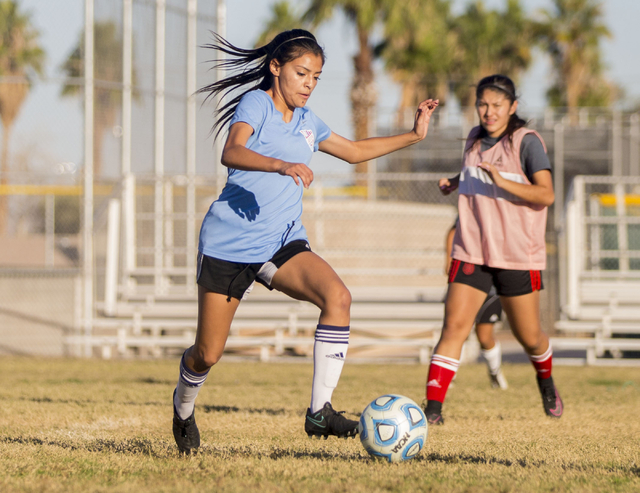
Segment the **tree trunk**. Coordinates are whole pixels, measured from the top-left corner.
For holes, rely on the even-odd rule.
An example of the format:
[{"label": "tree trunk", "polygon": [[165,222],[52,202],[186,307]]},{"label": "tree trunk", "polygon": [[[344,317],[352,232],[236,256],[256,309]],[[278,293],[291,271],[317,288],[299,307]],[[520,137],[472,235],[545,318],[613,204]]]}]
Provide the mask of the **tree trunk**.
[{"label": "tree trunk", "polygon": [[99,179],[103,168],[103,157],[104,141],[107,130],[111,130],[116,123],[117,111],[109,92],[103,89],[97,89],[95,96],[94,112],[93,151],[93,159],[94,179]]},{"label": "tree trunk", "polygon": [[[369,138],[371,129],[375,126],[373,109],[377,102],[377,93],[374,82],[373,61],[373,51],[369,43],[369,31],[358,25],[359,52],[353,57],[355,72],[350,95],[352,107],[352,114],[355,141]],[[368,169],[368,162],[356,163],[355,173],[366,173]],[[367,184],[366,180],[358,179],[356,185],[363,186]]]},{"label": "tree trunk", "polygon": [[574,57],[570,50],[565,63],[565,71],[566,97],[570,126],[578,126],[578,108],[581,94],[585,81],[584,75],[587,67],[581,63],[573,61]]},{"label": "tree trunk", "polygon": [[[3,130],[3,142],[2,151],[0,159],[0,185],[8,185],[9,158],[9,145],[12,128],[21,106],[27,95],[29,90],[29,86],[25,78],[23,82],[0,83],[0,114]],[[0,194],[0,236],[5,235],[8,221],[8,197],[4,192]],[[23,75],[19,73],[10,74],[19,77]]]},{"label": "tree trunk", "polygon": [[[9,148],[10,136],[12,128],[12,124],[5,124],[3,125],[2,140],[2,150],[0,160],[0,189],[4,189],[8,182],[8,172],[9,168],[8,164],[9,156]],[[5,236],[8,222],[8,197],[6,194],[5,190],[0,190],[0,236]]]}]

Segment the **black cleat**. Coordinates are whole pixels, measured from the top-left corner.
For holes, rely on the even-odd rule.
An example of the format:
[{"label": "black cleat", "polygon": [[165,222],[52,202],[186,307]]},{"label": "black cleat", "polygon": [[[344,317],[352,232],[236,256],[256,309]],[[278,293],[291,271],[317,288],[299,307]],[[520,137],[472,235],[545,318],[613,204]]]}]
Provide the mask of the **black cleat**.
[{"label": "black cleat", "polygon": [[444,420],[442,416],[442,403],[438,401],[432,400],[430,401],[426,401],[426,406],[423,401],[423,408],[427,421],[431,425],[440,425],[444,424]]},{"label": "black cleat", "polygon": [[180,452],[189,455],[192,451],[196,452],[200,445],[200,436],[198,428],[196,424],[194,415],[195,410],[190,417],[184,420],[180,418],[173,405],[174,412],[173,421],[173,434],[177,445]]},{"label": "black cleat", "polygon": [[560,418],[563,413],[563,402],[553,382],[552,376],[548,378],[544,379],[537,378],[538,385],[542,398],[545,414],[553,418]]},{"label": "black cleat", "polygon": [[311,413],[310,409],[307,410],[305,421],[305,431],[310,438],[314,436],[326,438],[331,435],[341,438],[355,437],[358,431],[358,421],[348,419],[343,416],[344,411],[338,412],[333,409],[330,402],[326,402],[323,408],[315,413]]}]

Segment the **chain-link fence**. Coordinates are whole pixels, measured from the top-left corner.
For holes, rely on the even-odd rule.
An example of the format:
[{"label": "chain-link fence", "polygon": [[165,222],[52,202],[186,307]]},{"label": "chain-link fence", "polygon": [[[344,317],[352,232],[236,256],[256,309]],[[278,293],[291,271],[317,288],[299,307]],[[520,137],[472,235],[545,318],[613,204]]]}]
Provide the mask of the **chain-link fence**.
[{"label": "chain-link fence", "polygon": [[[89,332],[96,313],[107,313],[113,300],[137,296],[194,296],[197,239],[200,222],[225,180],[208,135],[211,125],[210,107],[199,107],[203,99],[194,92],[217,75],[207,71],[210,52],[196,48],[210,41],[210,30],[224,31],[218,3],[188,0],[94,0],[91,28],[79,26],[71,50],[36,86],[56,102],[59,124],[48,124],[44,135],[35,117],[27,123],[34,138],[15,142],[0,187],[0,279],[3,352],[63,354],[60,334]],[[371,162],[367,175],[317,173],[313,187],[304,195],[304,221],[313,249],[327,259],[349,286],[444,286],[444,238],[456,215],[456,195],[443,197],[437,189],[437,179],[458,173],[465,137],[473,123],[464,119],[465,109],[455,119],[446,112],[437,112],[425,142]],[[557,280],[556,234],[564,229],[564,198],[576,174],[636,176],[640,173],[640,115],[584,108],[573,115],[557,109],[527,116],[545,140],[553,166],[557,200],[551,211],[547,236],[549,259],[543,296],[543,321],[547,327],[557,318],[562,289]],[[638,240],[637,224],[628,223],[624,229],[629,247],[622,253],[620,224],[606,221],[617,206],[607,205],[611,190],[589,192],[600,221],[588,235],[589,261],[604,271],[637,270],[639,260],[631,251]],[[87,57],[85,33],[92,33],[93,57]],[[67,8],[81,13],[86,1],[75,0]],[[403,130],[381,125],[379,136]],[[93,81],[84,76],[86,66],[93,66]],[[61,150],[56,141],[76,143]],[[378,121],[393,121],[392,115],[381,115]],[[87,171],[94,175],[87,188]],[[623,194],[632,198],[634,191],[627,189]],[[86,99],[90,87],[94,98]]]}]

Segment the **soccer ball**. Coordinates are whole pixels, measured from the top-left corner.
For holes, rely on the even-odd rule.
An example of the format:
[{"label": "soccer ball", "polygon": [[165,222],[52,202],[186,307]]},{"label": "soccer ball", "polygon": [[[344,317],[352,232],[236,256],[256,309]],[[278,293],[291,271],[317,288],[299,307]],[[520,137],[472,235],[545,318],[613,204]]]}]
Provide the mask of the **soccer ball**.
[{"label": "soccer ball", "polygon": [[426,417],[418,405],[412,400],[401,395],[387,394],[377,398],[366,407],[360,418],[358,429],[361,441],[366,451],[373,456],[384,457],[390,462],[398,462],[410,459],[417,456],[426,443],[428,428]]}]

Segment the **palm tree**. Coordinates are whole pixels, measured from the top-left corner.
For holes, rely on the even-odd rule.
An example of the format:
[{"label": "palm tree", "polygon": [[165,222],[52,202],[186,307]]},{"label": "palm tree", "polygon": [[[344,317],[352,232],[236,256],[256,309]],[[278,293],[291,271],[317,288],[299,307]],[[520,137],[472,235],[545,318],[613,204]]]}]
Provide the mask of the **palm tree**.
[{"label": "palm tree", "polygon": [[[94,57],[96,61],[94,68],[95,87],[94,92],[94,148],[93,152],[94,172],[95,176],[99,176],[102,168],[102,151],[105,132],[115,125],[122,98],[122,91],[117,85],[122,83],[123,78],[122,69],[123,39],[118,35],[116,25],[110,22],[96,22],[94,26]],[[84,76],[84,31],[79,37],[78,42],[72,52],[64,63],[62,69],[67,78],[61,92],[61,96],[80,96],[83,91],[83,85],[80,81]],[[132,78],[135,86],[135,71]]]},{"label": "palm tree", "polygon": [[[302,18],[316,26],[331,18],[336,9],[341,9],[356,27],[359,50],[353,58],[354,72],[350,94],[354,132],[354,139],[359,140],[364,139],[370,136],[371,125],[374,120],[374,109],[377,103],[378,96],[374,81],[374,74],[373,63],[375,55],[371,35],[376,24],[386,18],[396,2],[392,0],[311,0],[310,6]],[[356,164],[356,173],[367,173],[367,162]]]},{"label": "palm tree", "polygon": [[539,25],[538,32],[552,60],[556,82],[547,95],[553,105],[568,107],[572,123],[577,122],[577,108],[583,104],[608,104],[612,96],[612,87],[602,76],[603,70],[600,49],[600,42],[603,37],[611,37],[610,32],[602,21],[602,4],[595,0],[553,0],[554,10],[543,10],[544,21]]},{"label": "palm tree", "polygon": [[455,33],[451,28],[452,22],[450,10],[450,0],[416,0],[412,2],[397,2],[389,12],[384,25],[385,40],[375,50],[384,59],[386,68],[401,87],[401,97],[397,115],[397,123],[399,127],[412,123],[412,120],[405,122],[406,116],[421,101],[429,97],[439,98],[443,103],[446,99],[450,74],[453,69],[457,41]]},{"label": "palm tree", "polygon": [[467,7],[466,11],[455,19],[455,31],[458,38],[460,51],[455,61],[456,66],[452,73],[455,93],[463,107],[470,108],[471,114],[475,95],[474,84],[483,77],[497,73],[507,75],[516,82],[521,74],[530,66],[532,59],[532,48],[535,37],[535,27],[533,22],[527,18],[519,0],[508,0],[505,11],[487,10],[482,0],[477,0]]},{"label": "palm tree", "polygon": [[[0,118],[3,127],[2,150],[0,161],[0,185],[8,184],[9,156],[9,142],[14,123],[31,87],[31,79],[30,75],[34,73],[41,74],[44,60],[44,51],[38,44],[38,31],[32,26],[30,13],[21,12],[19,4],[16,0],[1,0],[0,5]],[[6,232],[7,212],[7,199],[6,195],[0,195],[0,236]]]},{"label": "palm tree", "polygon": [[271,17],[264,29],[256,41],[255,46],[262,46],[268,43],[278,34],[284,31],[299,28],[303,23],[301,16],[295,13],[287,0],[283,0],[272,5],[271,12]]}]

